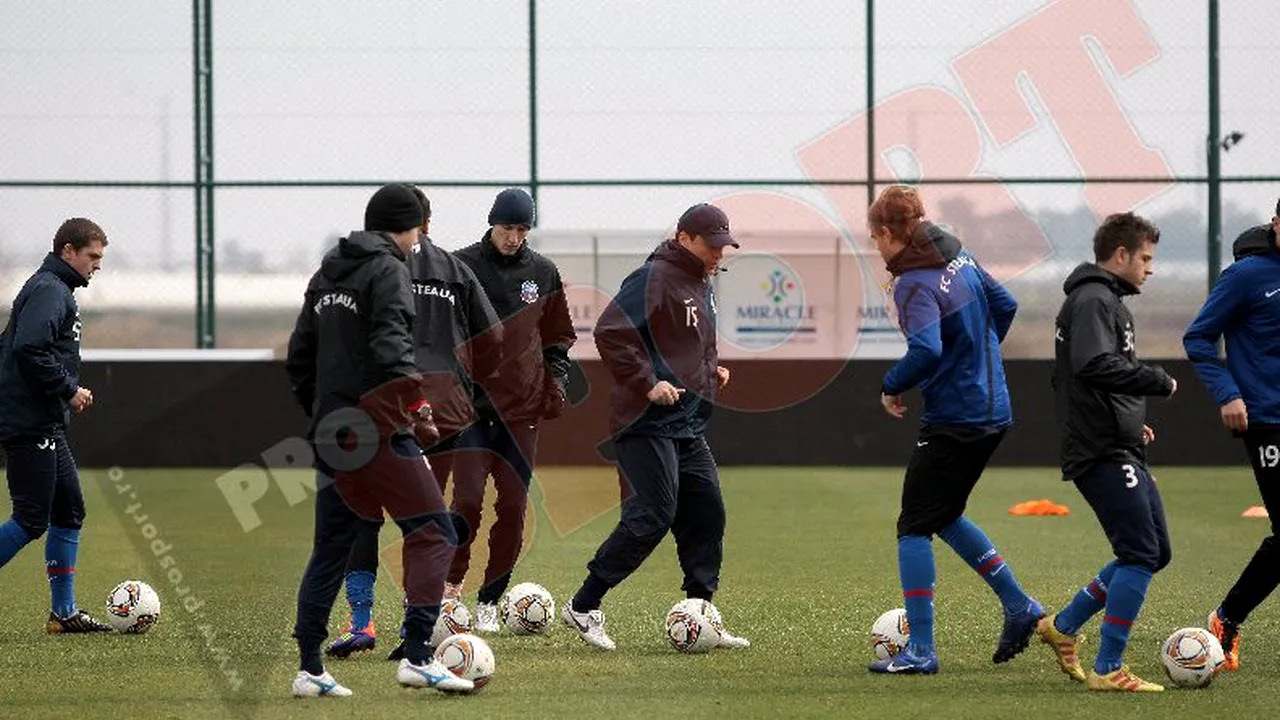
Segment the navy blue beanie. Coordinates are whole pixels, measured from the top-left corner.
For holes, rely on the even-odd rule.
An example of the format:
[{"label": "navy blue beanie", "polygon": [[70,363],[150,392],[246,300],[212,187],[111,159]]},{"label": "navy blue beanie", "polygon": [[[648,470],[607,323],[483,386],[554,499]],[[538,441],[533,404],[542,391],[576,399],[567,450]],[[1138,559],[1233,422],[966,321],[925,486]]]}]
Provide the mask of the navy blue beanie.
[{"label": "navy blue beanie", "polygon": [[499,193],[496,197],[489,215],[488,221],[491,226],[500,225],[519,225],[532,227],[534,223],[534,203],[532,197],[522,189],[516,188],[509,188]]}]

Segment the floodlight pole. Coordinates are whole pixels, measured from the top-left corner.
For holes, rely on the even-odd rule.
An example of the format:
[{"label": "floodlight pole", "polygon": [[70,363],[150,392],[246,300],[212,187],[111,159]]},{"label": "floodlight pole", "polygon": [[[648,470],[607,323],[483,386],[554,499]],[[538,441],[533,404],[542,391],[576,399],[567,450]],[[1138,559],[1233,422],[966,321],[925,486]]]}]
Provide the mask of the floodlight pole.
[{"label": "floodlight pole", "polygon": [[1209,127],[1206,142],[1208,195],[1208,240],[1207,244],[1208,260],[1207,288],[1211,291],[1221,271],[1221,166],[1220,90],[1219,82],[1219,5],[1217,0],[1208,0],[1208,51]]},{"label": "floodlight pole", "polygon": [[193,0],[193,80],[195,247],[196,281],[196,347],[202,349],[212,348],[216,345],[214,291],[214,219],[213,90],[211,8],[212,0]]},{"label": "floodlight pole", "polygon": [[[529,132],[530,154],[529,170],[530,182],[530,193],[537,208],[539,189],[538,158],[538,135],[537,118],[538,114],[537,97],[537,62],[536,0],[528,0],[528,39],[529,55],[528,62],[529,76],[528,80],[529,92]],[[534,223],[536,226],[539,213],[534,212]]]}]

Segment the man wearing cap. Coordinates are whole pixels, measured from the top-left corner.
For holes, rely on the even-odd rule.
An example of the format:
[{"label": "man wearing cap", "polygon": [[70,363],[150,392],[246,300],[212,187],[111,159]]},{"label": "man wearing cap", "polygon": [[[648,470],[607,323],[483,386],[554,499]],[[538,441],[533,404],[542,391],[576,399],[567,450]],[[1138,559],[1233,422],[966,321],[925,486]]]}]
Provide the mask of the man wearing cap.
[{"label": "man wearing cap", "polygon": [[[697,204],[680,217],[675,238],[666,240],[626,279],[595,325],[594,338],[601,357],[613,378],[611,423],[621,479],[632,493],[622,503],[620,521],[588,565],[589,574],[574,598],[562,609],[562,619],[590,645],[605,650],[614,650],[615,642],[606,634],[600,605],[605,594],[635,572],[670,530],[674,533],[686,597],[710,601],[717,588],[722,561],[725,512],[715,461],[704,437],[717,392],[729,382],[729,371],[718,364],[715,303],[710,279],[719,269],[726,246],[740,247],[732,237],[726,213],[709,204]],[[721,629],[720,647],[744,648],[750,643]]]},{"label": "man wearing cap", "polygon": [[[492,375],[476,377],[475,407],[478,419],[459,441],[454,458],[453,511],[462,515],[471,529],[479,528],[486,478],[492,474],[496,488],[495,521],[489,535],[489,558],[477,599],[475,629],[479,632],[496,632],[499,628],[497,603],[505,591],[521,548],[527,495],[534,467],[540,421],[557,417],[563,412],[570,362],[567,352],[576,338],[560,274],[554,262],[527,247],[527,235],[534,222],[534,201],[523,189],[509,188],[496,195],[488,220],[490,228],[478,242],[454,253],[474,273],[501,321],[502,359]],[[457,598],[469,566],[472,537],[458,548],[449,572],[445,596]]]},{"label": "man wearing cap", "polygon": [[439,613],[446,568],[456,542],[453,524],[445,513],[442,495],[421,450],[438,439],[421,378],[415,373],[413,331],[414,303],[407,256],[419,238],[424,213],[417,197],[407,185],[387,185],[377,191],[367,204],[363,232],[352,232],[325,255],[320,268],[310,280],[289,346],[286,367],[294,395],[311,420],[309,434],[316,457],[317,489],[313,550],[300,586],[294,636],[298,642],[301,666],[291,685],[295,697],[341,697],[353,694],[324,669],[321,652],[330,614],[359,525],[381,520],[384,510],[391,514],[404,535],[403,558],[405,569],[405,656],[396,672],[399,684],[449,691],[472,690],[472,682],[456,677],[433,656],[429,640]]}]

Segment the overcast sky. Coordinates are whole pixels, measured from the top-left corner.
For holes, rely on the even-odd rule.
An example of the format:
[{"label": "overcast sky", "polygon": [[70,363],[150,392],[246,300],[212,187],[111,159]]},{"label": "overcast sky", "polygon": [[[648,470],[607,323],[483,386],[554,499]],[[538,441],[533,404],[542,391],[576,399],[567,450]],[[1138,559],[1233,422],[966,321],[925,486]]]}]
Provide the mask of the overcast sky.
[{"label": "overcast sky", "polygon": [[[220,0],[214,4],[216,177],[221,180],[326,180],[521,181],[529,176],[527,3],[520,0],[374,0],[359,3]],[[848,0],[542,1],[538,13],[539,174],[543,179],[696,178],[806,178],[797,151],[866,111],[865,5]],[[191,4],[166,0],[118,2],[0,3],[0,178],[7,180],[191,180]],[[1205,174],[1207,9],[1204,0],[1132,0],[1145,33],[1090,46],[1098,70],[1138,137],[1180,175]],[[34,260],[62,218],[83,214],[99,220],[133,267],[189,268],[192,258],[192,191],[0,188],[0,266]],[[876,101],[930,86],[952,94],[977,116],[954,62],[1051,8],[1034,1],[876,2]],[[1280,54],[1266,28],[1280,27],[1280,5],[1271,0],[1222,2],[1222,127],[1247,136],[1223,161],[1224,174],[1280,173],[1280,128],[1271,109],[1280,93]],[[296,256],[313,257],[326,238],[358,227],[369,189],[226,189],[216,195],[219,251],[229,242],[262,253],[267,266],[285,268]],[[661,233],[687,205],[732,189],[697,187],[542,188],[540,214],[542,233],[595,229]],[[1080,175],[1080,167],[1033,85],[1022,86],[1038,124],[1000,146],[983,133],[979,172],[998,176]],[[436,208],[433,236],[445,247],[459,247],[480,236],[494,189],[430,189]],[[1085,202],[1079,186],[1020,186],[1009,191],[1025,210],[1068,210]],[[1279,193],[1275,183],[1225,186],[1224,199],[1265,219]],[[1205,207],[1203,186],[1165,188],[1137,208],[1146,212]],[[1083,22],[1127,4],[1096,0],[1061,0],[1058,9]],[[785,193],[806,200],[839,225],[840,204],[814,188],[788,188]],[[1151,59],[1121,76],[1111,58],[1149,44],[1156,49]],[[1059,51],[1060,37],[1008,49],[1017,58]],[[893,166],[910,173],[910,153]],[[866,167],[850,167],[848,176],[862,177]]]}]

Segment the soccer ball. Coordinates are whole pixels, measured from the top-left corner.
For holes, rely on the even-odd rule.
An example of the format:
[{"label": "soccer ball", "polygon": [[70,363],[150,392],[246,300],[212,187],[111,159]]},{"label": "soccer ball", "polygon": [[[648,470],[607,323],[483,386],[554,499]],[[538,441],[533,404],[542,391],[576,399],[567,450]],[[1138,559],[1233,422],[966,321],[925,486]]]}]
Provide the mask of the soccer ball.
[{"label": "soccer ball", "polygon": [[906,648],[910,635],[910,631],[905,609],[901,608],[896,608],[881,614],[873,624],[871,634],[874,654],[878,660],[888,659]]},{"label": "soccer ball", "polygon": [[537,634],[545,632],[551,625],[555,617],[555,603],[551,594],[543,586],[530,582],[517,584],[502,597],[499,610],[504,624],[515,634]]},{"label": "soccer ball", "polygon": [[144,634],[156,623],[160,615],[161,603],[158,595],[150,585],[138,580],[127,580],[117,585],[109,594],[106,601],[107,623],[118,632],[124,634]]},{"label": "soccer ball", "polygon": [[496,666],[493,653],[489,645],[478,636],[467,633],[451,635],[436,647],[434,658],[442,663],[455,675],[474,683],[474,692],[479,692],[490,682]]},{"label": "soccer ball", "polygon": [[432,645],[438,646],[452,635],[472,632],[472,618],[467,606],[455,599],[445,599],[442,604],[439,615],[432,632],[431,641]]},{"label": "soccer ball", "polygon": [[685,653],[706,653],[720,643],[722,626],[720,614],[711,602],[705,600],[689,598],[676,603],[668,613],[665,623],[667,639],[676,650]]},{"label": "soccer ball", "polygon": [[1162,644],[1161,657],[1167,676],[1175,685],[1185,688],[1202,688],[1208,686],[1225,661],[1223,649],[1215,636],[1205,629],[1190,627],[1177,630]]}]

